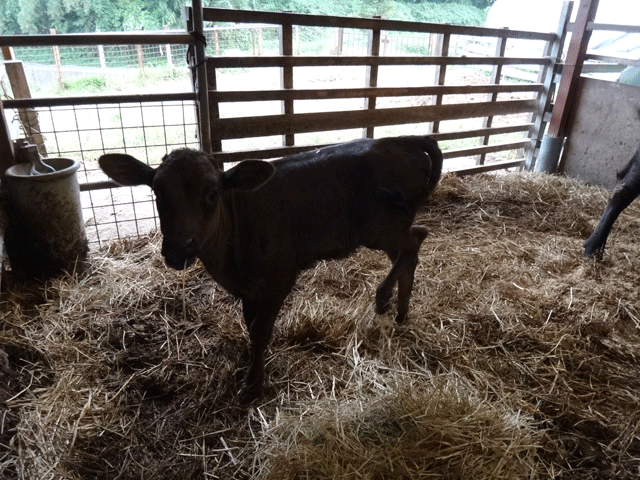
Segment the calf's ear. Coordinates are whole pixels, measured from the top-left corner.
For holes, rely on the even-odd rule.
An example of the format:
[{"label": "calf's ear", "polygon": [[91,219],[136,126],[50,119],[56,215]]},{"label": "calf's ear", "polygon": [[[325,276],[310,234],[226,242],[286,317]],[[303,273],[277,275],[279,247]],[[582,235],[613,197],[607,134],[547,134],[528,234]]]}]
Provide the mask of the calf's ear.
[{"label": "calf's ear", "polygon": [[127,154],[104,154],[99,159],[99,164],[104,173],[117,183],[124,186],[147,185],[151,187],[155,173],[155,169]]},{"label": "calf's ear", "polygon": [[232,168],[224,172],[223,179],[223,184],[225,189],[235,189],[249,191],[256,190],[270,180],[275,171],[274,166],[269,162],[257,160],[245,160]]}]

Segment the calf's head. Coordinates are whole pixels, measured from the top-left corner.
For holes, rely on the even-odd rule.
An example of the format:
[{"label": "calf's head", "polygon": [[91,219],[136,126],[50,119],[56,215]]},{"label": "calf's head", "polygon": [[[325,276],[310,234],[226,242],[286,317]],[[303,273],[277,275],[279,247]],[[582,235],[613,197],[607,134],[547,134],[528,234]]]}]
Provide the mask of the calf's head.
[{"label": "calf's head", "polygon": [[99,162],[101,169],[115,182],[124,186],[147,185],[154,191],[163,236],[162,253],[168,266],[177,269],[187,268],[199,254],[201,246],[214,232],[217,227],[215,220],[221,218],[221,200],[224,195],[233,190],[254,190],[265,184],[273,176],[274,168],[270,163],[256,160],[247,160],[226,171],[220,169],[214,165],[205,153],[189,149],[178,149],[165,156],[160,166],[153,168],[129,155],[123,154],[107,154],[100,157]]}]

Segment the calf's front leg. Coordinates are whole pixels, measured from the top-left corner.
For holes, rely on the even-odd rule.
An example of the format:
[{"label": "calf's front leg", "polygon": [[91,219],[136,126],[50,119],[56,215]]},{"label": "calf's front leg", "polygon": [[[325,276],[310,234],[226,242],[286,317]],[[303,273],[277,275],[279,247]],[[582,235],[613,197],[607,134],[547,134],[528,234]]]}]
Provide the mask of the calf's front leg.
[{"label": "calf's front leg", "polygon": [[240,400],[242,404],[249,404],[261,395],[265,376],[264,369],[265,353],[272,337],[274,325],[282,305],[288,293],[283,292],[279,295],[273,294],[258,301],[243,299],[243,313],[250,337],[250,357],[249,362],[240,393]]}]

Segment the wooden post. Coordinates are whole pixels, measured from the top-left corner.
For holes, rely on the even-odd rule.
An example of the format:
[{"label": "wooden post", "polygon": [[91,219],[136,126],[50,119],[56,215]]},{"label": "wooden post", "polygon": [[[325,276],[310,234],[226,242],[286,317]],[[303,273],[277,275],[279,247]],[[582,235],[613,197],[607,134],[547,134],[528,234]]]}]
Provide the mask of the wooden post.
[{"label": "wooden post", "polygon": [[15,159],[13,146],[7,121],[4,112],[2,100],[0,98],[0,175],[4,174],[6,169],[15,164]]},{"label": "wooden post", "polygon": [[216,89],[215,76],[213,78],[214,84],[209,87],[207,69],[207,65],[205,49],[206,45],[204,39],[203,17],[202,0],[193,0],[191,8],[185,7],[185,15],[187,31],[192,32],[195,39],[195,44],[193,47],[194,54],[191,58],[191,65],[194,90],[197,95],[197,102],[196,106],[199,128],[200,148],[207,153],[212,153],[214,146],[217,152],[221,150],[221,142],[213,143],[212,139],[214,135],[211,130],[211,118],[216,115],[220,116],[218,111],[210,111],[208,88]]},{"label": "wooden post", "polygon": [[140,71],[140,75],[144,73],[144,54],[142,45],[136,45],[136,49],[138,66]]},{"label": "wooden post", "polygon": [[344,30],[343,26],[338,28],[337,37],[337,43],[336,54],[338,55],[342,55],[343,50],[344,34]]},{"label": "wooden post", "polygon": [[[286,23],[281,25],[280,34],[280,55],[287,56],[293,56],[293,27],[291,23]],[[281,68],[281,88],[286,89],[293,89],[293,66],[285,66]],[[292,115],[294,112],[294,101],[290,99],[288,100],[283,100],[281,105],[282,113],[286,115]],[[285,134],[283,137],[283,146],[295,146],[295,138],[294,134]]]},{"label": "wooden post", "polygon": [[593,22],[600,0],[581,0],[574,24],[560,83],[557,99],[555,103],[549,128],[549,135],[556,137],[565,137],[566,133],[568,122],[575,99],[583,64],[591,33],[587,28],[588,23]]},{"label": "wooden post", "polygon": [[[14,99],[21,99],[32,98],[22,62],[15,60],[5,61],[5,67],[12,91]],[[34,142],[38,147],[39,153],[43,156],[47,155],[43,136],[42,136],[36,111],[31,108],[17,110],[23,127],[25,135],[29,137],[33,137]]]},{"label": "wooden post", "polygon": [[[171,47],[170,43],[165,45],[167,61],[167,65],[170,71],[173,71],[174,67],[172,59]],[[168,26],[166,25],[162,28],[166,31],[168,31]]]},{"label": "wooden post", "polygon": [[252,28],[250,31],[251,35],[252,51],[252,55],[256,57],[257,47],[257,29]]},{"label": "wooden post", "polygon": [[546,124],[545,115],[550,109],[556,84],[554,80],[557,65],[561,63],[561,57],[564,49],[564,45],[568,31],[568,26],[572,11],[573,3],[569,2],[565,2],[562,9],[555,40],[547,42],[544,54],[548,58],[552,59],[552,63],[545,66],[541,69],[538,79],[538,83],[544,84],[544,90],[538,95],[539,105],[537,111],[532,113],[531,120],[534,124],[531,134],[532,143],[527,149],[526,156],[525,169],[530,171],[534,168],[535,156],[536,152],[543,137]]},{"label": "wooden post", "polygon": [[[102,45],[97,45],[100,67],[102,70],[106,70],[106,59],[104,51],[104,46]],[[96,32],[100,32],[99,28],[98,30],[97,28]]]},{"label": "wooden post", "polygon": [[13,48],[8,46],[5,46],[1,47],[4,60],[12,60],[15,58],[14,55]]},{"label": "wooden post", "polygon": [[[435,55],[444,57],[448,56],[450,40],[450,33],[446,33],[441,35],[438,35],[437,40]],[[437,85],[441,86],[445,84],[446,68],[446,64],[436,65],[435,76],[435,81]],[[429,128],[430,133],[435,133],[439,132],[439,121],[434,121]],[[443,100],[443,96],[441,94],[434,96],[433,105],[442,105]]]},{"label": "wooden post", "polygon": [[103,70],[106,69],[106,60],[104,50],[104,46],[102,45],[98,45],[98,50],[99,60],[100,66]]},{"label": "wooden post", "polygon": [[[377,57],[380,55],[381,33],[381,29],[374,29],[369,31],[368,54],[371,57]],[[366,75],[365,77],[366,87],[377,87],[378,73],[378,65],[373,65],[371,64],[366,66]],[[369,97],[364,99],[364,110],[375,110],[376,106],[376,97]],[[363,129],[363,138],[374,138],[374,127],[367,127]],[[382,17],[377,16],[373,18],[378,19]]]},{"label": "wooden post", "polygon": [[299,56],[301,49],[301,43],[300,26],[295,25],[294,29],[295,49],[294,53]]},{"label": "wooden post", "polygon": [[[53,52],[57,75],[59,87],[62,91],[65,89],[62,70],[60,53],[59,46],[55,44],[52,48]],[[51,36],[56,34],[56,30],[51,27],[50,32]]]},{"label": "wooden post", "polygon": [[[507,39],[504,37],[498,37],[497,42],[495,55],[498,57],[504,57],[506,49],[506,43]],[[491,80],[491,84],[499,84],[502,73],[502,65],[494,65]],[[489,128],[492,126],[493,116],[488,116],[483,118],[483,128]],[[479,165],[484,165],[486,157],[485,152],[478,157],[476,164]],[[498,93],[492,93],[488,95],[487,100],[491,102],[497,102]],[[486,135],[483,139],[482,143],[483,147],[489,145],[490,135]]]},{"label": "wooden post", "polygon": [[[5,171],[10,167],[16,163],[15,160],[13,145],[10,137],[8,125],[4,113],[2,99],[0,99],[0,177],[3,176]],[[2,264],[4,256],[4,244],[3,240],[7,224],[7,214],[3,206],[0,203],[0,272],[3,268]]]}]

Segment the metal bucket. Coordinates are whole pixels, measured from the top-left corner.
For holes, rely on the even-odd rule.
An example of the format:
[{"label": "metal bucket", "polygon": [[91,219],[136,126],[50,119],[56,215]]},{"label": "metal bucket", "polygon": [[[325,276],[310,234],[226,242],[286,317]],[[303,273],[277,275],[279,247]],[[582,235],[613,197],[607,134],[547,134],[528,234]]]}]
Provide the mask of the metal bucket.
[{"label": "metal bucket", "polygon": [[52,277],[65,271],[69,272],[80,271],[84,268],[88,250],[88,243],[83,221],[79,187],[76,173],[80,166],[80,162],[74,159],[61,157],[46,158],[47,164],[52,167],[48,173],[34,172],[32,163],[19,163],[7,169],[2,182],[7,213],[9,218],[5,239],[5,244],[12,270],[21,276],[34,277]]}]

